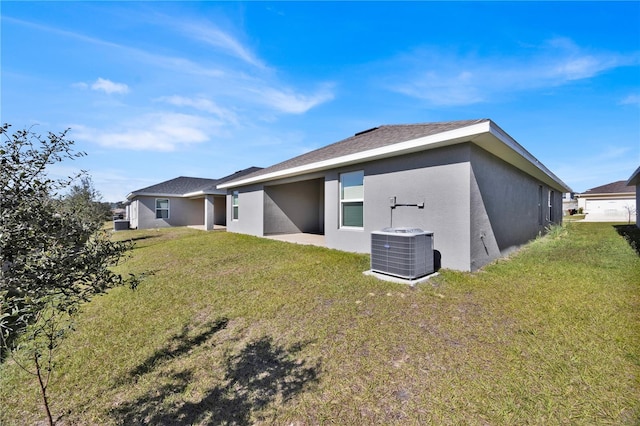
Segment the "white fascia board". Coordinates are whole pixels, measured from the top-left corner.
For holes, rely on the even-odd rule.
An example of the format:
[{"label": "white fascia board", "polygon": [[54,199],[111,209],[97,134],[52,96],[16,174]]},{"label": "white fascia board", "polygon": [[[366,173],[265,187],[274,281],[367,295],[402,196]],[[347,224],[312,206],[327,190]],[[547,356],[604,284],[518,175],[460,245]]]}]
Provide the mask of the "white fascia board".
[{"label": "white fascia board", "polygon": [[[143,193],[138,193],[134,194],[132,193],[127,196],[128,199],[132,199],[139,196],[152,197],[173,198],[180,198],[184,196],[185,195],[179,194],[169,194],[163,193],[141,192]],[[128,197],[131,196],[131,198]]]},{"label": "white fascia board", "polygon": [[[573,190],[545,166],[534,156],[530,153],[521,145],[512,138],[496,125],[491,122],[490,133],[513,151],[519,155],[541,172],[562,188],[564,192],[573,192]],[[526,171],[522,166],[521,168]],[[540,179],[544,181],[546,179]]]},{"label": "white fascia board", "polygon": [[196,198],[203,197],[209,195],[225,195],[227,194],[220,191],[205,191],[201,190],[199,191],[195,191],[190,193],[186,193],[182,195],[180,195],[180,197],[189,198]]},{"label": "white fascia board", "polygon": [[626,183],[627,186],[638,185],[640,185],[640,167],[638,167],[628,180]]},{"label": "white fascia board", "polygon": [[135,194],[131,193],[127,195],[127,199],[131,200],[132,199],[139,196],[152,197],[175,198],[188,198],[201,197],[207,195],[221,195],[223,194],[218,194],[214,192],[207,192],[200,190],[201,191],[196,191],[188,193],[182,194],[172,194],[162,193],[144,192]]},{"label": "white fascia board", "polygon": [[181,197],[188,198],[200,196],[206,195],[204,191],[200,190],[201,191],[196,191],[189,193],[182,194]]},{"label": "white fascia board", "polygon": [[393,156],[450,145],[469,140],[473,137],[490,131],[490,120],[465,127],[386,146],[304,165],[236,181],[222,184],[217,186],[218,189],[237,187],[319,171]]}]

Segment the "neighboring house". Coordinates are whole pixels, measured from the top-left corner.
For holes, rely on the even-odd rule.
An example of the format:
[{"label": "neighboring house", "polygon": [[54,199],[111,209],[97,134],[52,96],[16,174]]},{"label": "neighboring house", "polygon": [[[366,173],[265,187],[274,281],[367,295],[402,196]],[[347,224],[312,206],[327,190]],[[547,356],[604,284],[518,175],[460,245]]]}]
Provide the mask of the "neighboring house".
[{"label": "neighboring house", "polygon": [[637,200],[640,199],[640,167],[638,167],[626,183],[629,186],[635,186],[636,208],[636,226],[640,228],[640,209],[638,209]]},{"label": "neighboring house", "polygon": [[539,235],[549,224],[562,222],[562,194],[573,191],[490,119],[407,125],[387,125],[364,131],[344,140],[222,184],[217,188],[228,190],[228,231],[261,236],[292,233],[322,233],[327,247],[348,251],[370,253],[371,233],[389,226],[419,228],[434,233],[434,255],[441,260],[441,267],[473,271]]},{"label": "neighboring house", "polygon": [[573,214],[578,208],[578,204],[576,194],[572,192],[562,194],[563,215],[569,215]]},{"label": "neighboring house", "polygon": [[200,226],[207,230],[213,230],[215,225],[226,226],[226,191],[217,189],[216,186],[231,179],[235,179],[259,170],[259,167],[251,167],[220,179],[211,179],[188,177],[179,177],[134,191],[127,195],[128,205],[126,214],[131,229],[143,229],[176,226]]},{"label": "neighboring house", "polygon": [[585,214],[585,221],[614,222],[618,222],[622,221],[626,222],[635,218],[636,198],[636,189],[625,181],[621,180],[604,185],[592,188],[578,195],[578,202],[579,208],[582,208]]}]

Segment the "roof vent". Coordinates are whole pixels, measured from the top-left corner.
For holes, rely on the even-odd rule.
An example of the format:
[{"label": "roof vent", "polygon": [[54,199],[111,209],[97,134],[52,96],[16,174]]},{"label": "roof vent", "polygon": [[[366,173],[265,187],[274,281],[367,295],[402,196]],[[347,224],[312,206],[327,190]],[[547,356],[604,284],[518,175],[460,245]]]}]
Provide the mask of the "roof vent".
[{"label": "roof vent", "polygon": [[356,132],[354,136],[357,136],[371,132],[378,129],[380,127],[374,127],[357,133]]}]

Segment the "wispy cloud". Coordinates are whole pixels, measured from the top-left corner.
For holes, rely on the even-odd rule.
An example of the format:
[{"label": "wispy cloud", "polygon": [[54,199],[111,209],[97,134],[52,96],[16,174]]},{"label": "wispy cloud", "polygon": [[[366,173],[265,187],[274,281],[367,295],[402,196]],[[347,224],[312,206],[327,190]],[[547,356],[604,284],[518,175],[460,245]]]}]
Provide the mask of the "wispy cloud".
[{"label": "wispy cloud", "polygon": [[[118,52],[120,60],[128,66],[139,64],[150,69],[156,74],[163,70],[172,72],[174,80],[179,81],[178,76],[183,76],[184,80],[193,84],[198,78],[202,88],[211,97],[218,95],[224,96],[226,105],[207,104],[201,99],[195,101],[182,97],[154,97],[174,104],[207,110],[225,120],[233,122],[232,111],[237,108],[246,111],[256,107],[267,108],[266,114],[302,114],[319,105],[334,99],[333,86],[325,82],[316,92],[308,93],[278,79],[278,72],[267,65],[248,47],[239,42],[237,38],[204,21],[196,23],[190,22],[177,24],[172,20],[171,28],[177,28],[182,33],[203,41],[230,56],[241,59],[240,63],[229,63],[215,53],[205,58],[191,58],[167,55],[107,41],[70,31],[10,18],[12,22],[42,31],[73,39]],[[126,93],[129,89],[127,85],[100,78],[90,85],[86,83],[75,83],[73,87],[86,89],[101,90],[107,93]],[[158,22],[168,22],[167,18]],[[262,115],[266,111],[258,111]]]},{"label": "wispy cloud", "polygon": [[421,48],[393,59],[386,67],[402,71],[388,71],[384,84],[390,90],[427,101],[435,105],[465,105],[488,101],[498,95],[516,91],[523,91],[562,86],[573,81],[591,78],[612,69],[640,64],[640,56],[637,52],[625,55],[611,52],[591,52],[578,46],[568,38],[557,38],[547,41],[542,45],[528,50],[517,57],[487,57],[479,58],[472,54],[457,54],[434,48]]},{"label": "wispy cloud", "polygon": [[222,30],[210,23],[205,21],[197,22],[184,19],[181,20],[169,19],[167,21],[172,23],[178,30],[187,36],[198,40],[227,54],[240,59],[246,63],[262,69],[268,68],[266,66],[249,47],[245,46],[235,37],[229,33]]},{"label": "wispy cloud", "polygon": [[70,31],[37,23],[22,20],[3,16],[4,20],[36,30],[79,41],[96,46],[121,52],[120,57],[132,63],[143,63],[154,66],[160,67],[177,72],[210,77],[220,77],[224,75],[224,72],[217,68],[203,66],[198,63],[188,59],[174,56],[157,54],[149,51],[104,40],[86,35],[78,32]]},{"label": "wispy cloud", "polygon": [[186,107],[210,113],[214,115],[223,121],[232,124],[238,124],[238,118],[235,112],[227,108],[222,107],[213,101],[202,96],[193,98],[177,95],[173,95],[171,96],[165,96],[157,98],[156,101],[165,103],[180,107]]},{"label": "wispy cloud", "polygon": [[638,94],[631,94],[620,100],[619,104],[624,105],[635,105],[640,106],[640,95]]},{"label": "wispy cloud", "polygon": [[296,92],[290,89],[282,89],[266,86],[252,88],[249,90],[257,95],[257,100],[276,109],[281,112],[296,114],[301,114],[306,112],[316,106],[331,100],[335,97],[330,85],[326,85],[315,93],[308,95]]},{"label": "wispy cloud", "polygon": [[[249,66],[238,69],[235,65],[233,71],[227,72],[222,80],[229,79],[236,79],[233,83],[224,85],[236,89],[232,97],[245,103],[257,103],[272,108],[277,112],[291,114],[303,114],[316,106],[334,99],[334,95],[331,84],[325,84],[314,93],[306,94],[278,81],[277,76],[277,70],[270,67],[248,46],[239,41],[239,37],[221,29],[213,23],[202,20],[198,21],[185,19],[178,21],[171,19],[166,19],[173,27],[186,36],[203,42],[226,54],[239,59]],[[238,76],[239,72],[245,74]]]},{"label": "wispy cloud", "polygon": [[129,92],[129,88],[126,84],[122,83],[117,83],[107,79],[99,78],[91,85],[91,89],[95,91],[102,91],[108,94],[126,94]]},{"label": "wispy cloud", "polygon": [[[566,181],[575,191],[582,192],[590,188],[616,181],[627,179],[637,167],[638,161],[637,153],[631,147],[615,146],[604,146],[599,151],[594,153],[576,156],[568,163],[565,161],[553,166],[554,170],[560,176],[567,176]],[[586,174],[576,173],[576,169],[575,164],[579,164],[581,169],[588,170]]]},{"label": "wispy cloud", "polygon": [[118,128],[123,130],[117,131],[110,131],[76,124],[71,126],[74,138],[106,147],[128,150],[143,151],[161,151],[165,152],[174,151],[193,144],[198,144],[208,141],[210,137],[215,131],[210,120],[199,116],[183,114],[158,112],[141,116],[109,128]]}]

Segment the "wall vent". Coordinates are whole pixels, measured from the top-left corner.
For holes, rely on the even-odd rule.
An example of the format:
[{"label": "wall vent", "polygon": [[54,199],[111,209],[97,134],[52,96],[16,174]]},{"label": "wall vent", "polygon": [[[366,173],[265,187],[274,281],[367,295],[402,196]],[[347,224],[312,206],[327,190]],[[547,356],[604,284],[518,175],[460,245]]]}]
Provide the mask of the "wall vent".
[{"label": "wall vent", "polygon": [[398,228],[385,228],[380,231],[374,231],[371,235],[371,267],[372,271],[407,279],[419,278],[434,272],[433,239],[433,233],[424,231],[418,228],[402,227]]}]

